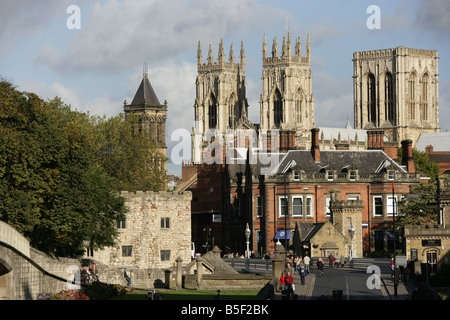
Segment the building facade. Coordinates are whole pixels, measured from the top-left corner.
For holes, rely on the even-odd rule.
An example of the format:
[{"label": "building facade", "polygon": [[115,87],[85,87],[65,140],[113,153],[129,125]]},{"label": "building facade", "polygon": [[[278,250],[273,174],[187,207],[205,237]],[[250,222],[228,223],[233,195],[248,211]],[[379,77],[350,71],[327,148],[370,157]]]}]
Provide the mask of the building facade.
[{"label": "building facade", "polygon": [[434,50],[425,50],[400,47],[389,49],[356,52],[353,55],[354,115],[355,129],[380,129],[384,130],[389,139],[398,143],[406,139],[413,139],[414,145],[421,133],[439,132],[439,93],[438,52]]},{"label": "building facade", "polygon": [[144,66],[143,77],[139,86],[131,103],[129,105],[125,99],[123,108],[125,115],[132,114],[140,115],[142,130],[145,130],[156,144],[160,156],[159,167],[162,170],[166,171],[166,154],[167,148],[165,140],[167,114],[168,106],[166,100],[163,105],[160,102],[149,80],[147,67]]},{"label": "building facade", "polygon": [[128,209],[125,221],[118,221],[117,225],[119,234],[115,246],[95,251],[90,257],[111,267],[124,268],[155,269],[168,268],[173,266],[175,260],[180,257],[185,263],[189,263],[191,259],[191,207],[192,193],[186,192],[181,194],[165,192],[137,192],[133,193],[123,191],[120,195],[126,199],[125,204]]},{"label": "building facade", "polygon": [[310,131],[314,126],[314,99],[312,88],[311,55],[310,40],[309,33],[307,37],[306,52],[305,56],[302,57],[300,37],[295,40],[294,55],[292,52],[290,32],[283,39],[280,55],[278,52],[278,45],[276,36],[273,41],[271,56],[267,57],[267,47],[265,35],[264,39],[262,53],[263,66],[262,77],[262,91],[260,101],[260,129],[267,130],[277,129],[282,131],[295,131],[295,145],[299,147],[305,147],[309,142],[309,135]]}]

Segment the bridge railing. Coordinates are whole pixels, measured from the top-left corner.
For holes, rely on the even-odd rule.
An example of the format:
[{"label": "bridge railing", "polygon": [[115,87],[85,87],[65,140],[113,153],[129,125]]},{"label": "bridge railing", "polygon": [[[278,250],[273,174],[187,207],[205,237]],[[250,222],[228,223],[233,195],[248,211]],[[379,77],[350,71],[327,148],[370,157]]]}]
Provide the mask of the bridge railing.
[{"label": "bridge railing", "polygon": [[[272,260],[268,259],[248,259],[248,269],[250,272],[265,273],[272,273]],[[240,271],[245,270],[247,265],[246,264],[247,262],[245,258],[223,258],[223,260],[236,270]]]}]

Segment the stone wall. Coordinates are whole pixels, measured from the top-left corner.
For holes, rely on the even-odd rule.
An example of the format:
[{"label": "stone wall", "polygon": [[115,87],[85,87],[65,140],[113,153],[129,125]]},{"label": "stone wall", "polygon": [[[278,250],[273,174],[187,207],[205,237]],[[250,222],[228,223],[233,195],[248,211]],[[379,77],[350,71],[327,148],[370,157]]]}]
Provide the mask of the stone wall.
[{"label": "stone wall", "polygon": [[[125,203],[129,211],[126,216],[125,227],[119,229],[119,234],[115,246],[94,252],[92,258],[113,268],[129,268],[133,273],[137,269],[162,269],[174,266],[175,261],[179,256],[185,261],[190,261],[191,253],[191,202],[192,196],[189,191],[182,194],[165,192],[139,192],[133,193],[124,191],[120,195],[126,199]],[[161,251],[167,251],[171,253],[163,260],[161,256]],[[128,256],[124,251],[124,246],[130,248]],[[162,227],[161,218],[165,221]]]},{"label": "stone wall", "polygon": [[0,277],[0,300],[33,300],[37,299],[38,294],[45,293],[54,294],[62,290],[70,288],[71,282],[74,278],[74,273],[80,266],[79,260],[73,259],[59,259],[52,257],[32,248],[30,250],[30,257],[25,256],[13,248],[6,246],[0,246],[0,263],[8,272],[4,274]]}]

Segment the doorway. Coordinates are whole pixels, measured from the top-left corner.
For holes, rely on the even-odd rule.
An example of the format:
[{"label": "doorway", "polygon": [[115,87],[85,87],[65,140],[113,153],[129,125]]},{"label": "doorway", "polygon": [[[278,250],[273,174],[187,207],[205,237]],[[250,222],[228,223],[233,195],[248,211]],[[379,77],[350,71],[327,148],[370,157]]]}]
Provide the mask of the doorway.
[{"label": "doorway", "polygon": [[436,273],[437,271],[438,253],[439,252],[435,249],[431,249],[426,252],[427,263],[429,264],[431,274],[432,273]]}]

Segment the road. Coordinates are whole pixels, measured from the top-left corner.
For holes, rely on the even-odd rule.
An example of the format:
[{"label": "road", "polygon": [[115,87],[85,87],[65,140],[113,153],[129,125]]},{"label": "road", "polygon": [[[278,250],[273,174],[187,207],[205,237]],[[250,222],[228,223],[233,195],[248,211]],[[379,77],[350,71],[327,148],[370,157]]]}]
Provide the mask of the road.
[{"label": "road", "polygon": [[337,290],[341,291],[341,294],[335,293],[334,299],[349,300],[385,300],[388,296],[383,285],[380,285],[378,290],[375,286],[376,281],[370,281],[374,278],[368,279],[374,275],[366,273],[366,269],[343,268],[333,269],[325,268],[323,275],[319,276],[316,268],[312,268],[313,273],[312,280],[310,291],[307,296],[307,298],[312,300],[327,299],[333,299],[333,291]]}]

